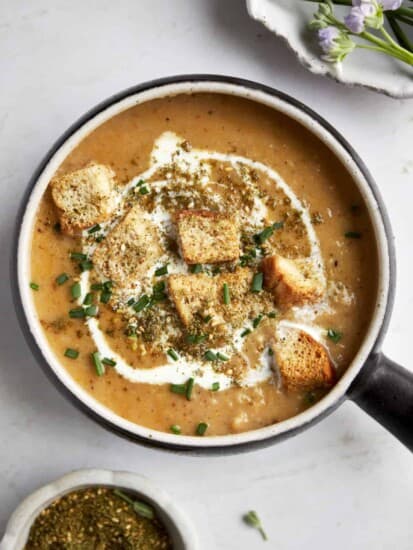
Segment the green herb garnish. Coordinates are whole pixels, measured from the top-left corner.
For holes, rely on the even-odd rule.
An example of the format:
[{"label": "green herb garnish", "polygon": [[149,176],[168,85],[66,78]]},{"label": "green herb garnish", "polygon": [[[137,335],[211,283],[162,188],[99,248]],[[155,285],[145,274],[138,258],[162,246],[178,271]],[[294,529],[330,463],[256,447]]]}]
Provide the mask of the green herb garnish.
[{"label": "green herb garnish", "polygon": [[89,229],[88,230],[88,234],[92,234],[97,232],[100,231],[101,227],[100,224],[96,224]]},{"label": "green herb garnish", "polygon": [[116,366],[117,363],[113,359],[107,358],[106,357],[102,359],[102,363],[105,365],[112,367]]},{"label": "green herb garnish", "polygon": [[167,354],[175,361],[176,361],[180,358],[179,357],[177,353],[174,349],[171,348],[167,350]]},{"label": "green herb garnish", "polygon": [[193,389],[195,380],[193,379],[195,378],[189,378],[189,379],[186,384],[186,396],[187,400],[191,400],[192,396]]},{"label": "green herb garnish", "polygon": [[115,488],[114,493],[115,494],[126,502],[131,505],[135,512],[142,517],[149,519],[154,519],[155,515],[153,508],[145,503],[132,499],[127,495],[120,490]]},{"label": "green herb garnish", "polygon": [[89,306],[90,305],[93,303],[93,294],[91,293],[87,293],[83,301],[83,305]]},{"label": "green herb garnish", "polygon": [[223,361],[228,361],[229,359],[230,358],[226,356],[220,352],[217,352],[216,356],[218,360]]},{"label": "green herb garnish", "polygon": [[245,330],[241,332],[240,336],[243,338],[250,334],[251,332],[251,330],[247,328],[246,330],[245,328]]},{"label": "green herb garnish", "polygon": [[105,372],[105,368],[100,358],[99,352],[98,351],[91,353],[91,358],[98,376],[102,376]]},{"label": "green herb garnish", "polygon": [[81,294],[81,287],[80,283],[76,282],[71,286],[71,290],[70,288],[72,298],[76,299],[80,298]]},{"label": "green herb garnish", "polygon": [[229,305],[230,303],[230,292],[229,287],[227,283],[224,283],[223,286],[223,300],[225,305]]},{"label": "green herb garnish", "polygon": [[270,312],[267,314],[268,318],[272,318],[273,319],[277,317],[277,313],[274,311],[272,312]]},{"label": "green herb garnish", "polygon": [[100,291],[104,289],[103,283],[94,283],[91,285],[91,289],[95,291]]},{"label": "green herb garnish", "polygon": [[197,427],[196,430],[196,435],[203,436],[205,433],[208,427],[208,424],[203,422],[200,422]]},{"label": "green herb garnish", "polygon": [[157,269],[154,274],[158,277],[158,276],[162,276],[167,274],[168,272],[168,266],[166,263],[166,265]]},{"label": "green herb garnish", "polygon": [[148,194],[150,192],[148,188],[149,187],[143,186],[142,185],[139,189],[139,194],[144,195]]},{"label": "green herb garnish", "polygon": [[216,361],[217,359],[217,355],[211,350],[207,350],[204,354],[204,359],[210,361]]},{"label": "green herb garnish", "polygon": [[93,263],[91,260],[87,259],[85,260],[80,262],[79,265],[80,269],[82,272],[90,270],[93,268]]},{"label": "green herb garnish", "polygon": [[263,285],[263,272],[259,272],[255,274],[252,281],[251,290],[254,293],[258,293],[262,291]]},{"label": "green herb garnish", "polygon": [[175,434],[176,435],[180,435],[181,433],[181,427],[179,425],[173,424],[175,425],[171,425],[170,428],[171,432]]},{"label": "green herb garnish", "polygon": [[253,328],[257,328],[263,317],[262,313],[261,315],[260,313],[252,322]]},{"label": "green herb garnish", "polygon": [[79,355],[79,351],[71,348],[67,348],[64,353],[64,357],[65,356],[72,359],[76,359]]},{"label": "green herb garnish", "polygon": [[83,253],[77,252],[71,252],[70,257],[72,260],[81,261],[87,260],[87,255]]},{"label": "green herb garnish", "polygon": [[56,277],[55,281],[59,286],[63,284],[68,280],[69,280],[69,276],[65,273],[63,273]]},{"label": "green herb garnish", "polygon": [[86,316],[85,311],[83,308],[74,308],[69,311],[69,316],[72,318],[83,318]]},{"label": "green herb garnish", "polygon": [[133,308],[136,312],[140,312],[149,304],[150,300],[150,298],[145,294],[143,295],[142,295],[133,307]]},{"label": "green herb garnish", "polygon": [[106,304],[110,301],[112,294],[112,292],[104,287],[103,291],[101,293],[100,298],[100,302]]},{"label": "green herb garnish", "polygon": [[91,305],[87,307],[86,307],[84,311],[85,311],[85,315],[89,317],[93,317],[96,316],[98,311],[98,307],[95,305]]},{"label": "green herb garnish", "polygon": [[259,531],[261,535],[264,540],[268,540],[267,536],[263,528],[260,520],[256,512],[254,511],[250,511],[244,515],[243,518],[244,522],[251,526],[255,528]]},{"label": "green herb garnish", "polygon": [[203,272],[203,268],[201,264],[193,264],[195,265],[191,265],[190,268],[191,273],[196,274]]},{"label": "green herb garnish", "polygon": [[220,388],[220,383],[218,382],[214,382],[211,387],[211,391],[215,391],[214,392],[219,390]]},{"label": "green herb garnish", "polygon": [[179,394],[183,395],[186,394],[186,384],[171,384],[170,387],[170,391],[173,393]]},{"label": "green herb garnish", "polygon": [[185,338],[186,342],[190,344],[199,344],[206,340],[207,336],[206,334],[187,334]]},{"label": "green herb garnish", "polygon": [[259,233],[255,235],[254,236],[254,240],[258,245],[262,245],[268,238],[272,236],[275,230],[280,229],[284,226],[283,222],[276,222],[272,224],[272,225],[265,228]]},{"label": "green herb garnish", "polygon": [[40,287],[40,285],[34,282],[30,282],[30,288],[33,290],[38,291]]},{"label": "green herb garnish", "polygon": [[332,341],[335,343],[338,343],[341,339],[342,337],[342,333],[331,328],[330,327],[327,331],[327,337]]},{"label": "green herb garnish", "polygon": [[345,238],[360,239],[362,235],[360,232],[353,231],[349,231],[344,234]]}]

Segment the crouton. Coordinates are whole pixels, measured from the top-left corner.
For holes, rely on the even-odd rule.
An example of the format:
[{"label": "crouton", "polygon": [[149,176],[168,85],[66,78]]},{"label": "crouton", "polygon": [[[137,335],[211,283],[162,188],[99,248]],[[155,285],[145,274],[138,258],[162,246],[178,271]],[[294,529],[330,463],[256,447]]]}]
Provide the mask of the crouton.
[{"label": "crouton", "polygon": [[52,180],[51,185],[52,198],[58,209],[62,232],[73,235],[88,227],[106,221],[110,216],[116,206],[115,174],[111,168],[101,164],[91,164],[86,167]]},{"label": "crouton", "polygon": [[[191,325],[196,321],[210,316],[212,327],[229,322],[237,323],[248,315],[249,307],[245,296],[252,296],[250,290],[253,273],[249,268],[240,268],[231,273],[226,273],[212,277],[205,274],[171,275],[168,280],[168,287],[170,296],[176,307],[178,314],[185,326]],[[224,304],[223,290],[224,284],[227,284],[230,295],[230,307]]]},{"label": "crouton", "polygon": [[273,346],[275,365],[279,372],[282,382],[284,388],[291,391],[304,390],[314,390],[320,388],[331,386],[335,380],[335,372],[329,355],[325,347],[306,332],[295,328],[284,328],[278,331],[276,340]]},{"label": "crouton", "polygon": [[313,303],[321,299],[323,292],[323,284],[312,275],[307,275],[303,270],[299,260],[290,260],[278,255],[270,256],[264,258],[261,265],[264,276],[264,287],[273,293],[277,304],[282,308],[287,308],[296,305],[301,305],[305,303]]},{"label": "crouton", "polygon": [[235,217],[206,210],[182,210],[177,213],[176,217],[179,243],[183,259],[189,264],[206,263],[217,263],[237,260],[240,253],[239,240],[239,232],[238,223]]},{"label": "crouton", "polygon": [[177,275],[171,275],[168,279],[168,288],[169,294],[176,307],[178,315],[185,326],[190,326],[198,315],[202,318],[207,317],[209,309],[216,301],[216,283],[214,278],[202,273],[199,274]]},{"label": "crouton", "polygon": [[107,236],[97,247],[93,256],[93,262],[96,270],[103,277],[111,280],[118,286],[122,288],[132,288],[146,273],[148,269],[152,267],[162,253],[156,228],[150,221],[146,219],[141,208],[137,205],[132,208],[123,219]]}]

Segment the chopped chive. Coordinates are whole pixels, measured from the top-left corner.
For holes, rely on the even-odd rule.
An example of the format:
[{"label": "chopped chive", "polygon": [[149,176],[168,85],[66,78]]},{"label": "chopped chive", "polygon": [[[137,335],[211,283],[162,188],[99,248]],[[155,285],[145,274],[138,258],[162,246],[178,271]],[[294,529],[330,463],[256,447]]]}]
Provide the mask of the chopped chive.
[{"label": "chopped chive", "polygon": [[156,294],[164,291],[166,286],[165,281],[161,281],[157,283],[153,286],[153,293]]},{"label": "chopped chive", "polygon": [[105,235],[101,234],[95,237],[95,242],[99,243],[103,241],[106,238]]},{"label": "chopped chive", "polygon": [[83,305],[89,306],[92,305],[93,301],[93,294],[89,292],[89,293],[86,294],[84,299],[83,301]]},{"label": "chopped chive", "polygon": [[249,511],[248,513],[243,516],[244,522],[251,526],[255,528],[259,531],[261,535],[264,540],[268,540],[267,536],[264,530],[260,520],[256,512],[254,511]]},{"label": "chopped chive", "polygon": [[212,315],[208,315],[202,319],[204,323],[209,323],[211,321],[212,317]]},{"label": "chopped chive", "polygon": [[87,255],[83,253],[77,252],[71,252],[70,257],[72,260],[81,261],[87,260]]},{"label": "chopped chive", "polygon": [[98,309],[99,308],[95,305],[90,305],[89,307],[85,308],[85,315],[89,317],[93,317],[97,315]]},{"label": "chopped chive", "polygon": [[86,314],[83,308],[74,308],[69,311],[69,316],[72,318],[84,318]]},{"label": "chopped chive", "polygon": [[268,355],[270,356],[274,356],[274,352],[272,348],[268,348]]},{"label": "chopped chive", "polygon": [[276,229],[280,229],[284,226],[283,222],[276,222],[272,224],[272,225],[265,228],[259,233],[255,235],[254,236],[254,241],[258,244],[260,245],[264,243],[267,239],[271,237]]},{"label": "chopped chive", "polygon": [[168,266],[166,263],[166,265],[162,267],[157,269],[154,274],[156,275],[154,276],[159,276],[166,275],[168,272]]},{"label": "chopped chive", "polygon": [[87,259],[88,260],[81,261],[79,264],[79,266],[82,272],[90,270],[93,268],[93,263],[92,261]]},{"label": "chopped chive", "polygon": [[353,231],[349,231],[344,234],[345,238],[360,239],[362,235],[360,232]]},{"label": "chopped chive", "polygon": [[59,285],[61,285],[65,283],[69,278],[69,276],[65,273],[63,273],[56,277],[55,282]]},{"label": "chopped chive", "polygon": [[208,360],[209,361],[216,361],[217,359],[217,355],[211,350],[207,350],[204,355],[204,359]]},{"label": "chopped chive", "polygon": [[106,289],[102,291],[100,297],[100,302],[106,304],[109,302],[112,295],[112,293]]},{"label": "chopped chive", "polygon": [[259,273],[254,274],[253,281],[252,279],[251,291],[255,293],[258,293],[262,291],[263,283],[263,273],[261,272],[257,272]]},{"label": "chopped chive", "polygon": [[138,187],[144,184],[146,182],[142,179],[141,179],[137,182],[136,187]]},{"label": "chopped chive", "polygon": [[229,357],[228,357],[223,354],[219,352],[217,352],[216,356],[218,360],[223,361],[228,361],[229,359]]},{"label": "chopped chive", "polygon": [[79,351],[71,348],[67,348],[64,353],[64,357],[65,356],[72,359],[76,359],[79,355]]},{"label": "chopped chive", "polygon": [[127,302],[127,305],[130,306],[134,305],[135,304],[135,300],[134,298],[130,298]]},{"label": "chopped chive", "polygon": [[100,358],[99,352],[96,351],[91,354],[92,361],[95,367],[96,372],[98,376],[102,376],[105,372],[105,368]]},{"label": "chopped chive", "polygon": [[186,342],[192,344],[199,344],[206,340],[207,336],[206,334],[187,334],[185,338]]},{"label": "chopped chive", "polygon": [[113,281],[109,280],[108,280],[103,283],[103,285],[104,289],[109,291],[110,290],[112,289],[113,285]]},{"label": "chopped chive", "polygon": [[247,328],[246,330],[245,328],[245,330],[241,332],[240,336],[243,338],[252,332],[251,331],[251,330]]},{"label": "chopped chive", "polygon": [[181,394],[183,395],[186,394],[186,384],[171,384],[170,386],[170,390],[172,393]]},{"label": "chopped chive", "polygon": [[220,383],[218,382],[214,382],[211,387],[211,391],[215,391],[214,392],[219,390],[220,388]]},{"label": "chopped chive", "polygon": [[257,328],[263,317],[262,313],[261,315],[260,313],[252,322],[253,328]]},{"label": "chopped chive", "polygon": [[273,312],[269,312],[267,315],[268,317],[273,319],[277,317],[277,314],[274,310]]},{"label": "chopped chive", "polygon": [[195,265],[191,265],[190,268],[191,273],[196,274],[203,272],[203,268],[201,264],[193,264]]},{"label": "chopped chive", "polygon": [[200,436],[203,436],[205,433],[208,427],[208,424],[203,422],[199,423],[196,429],[196,434]]},{"label": "chopped chive", "polygon": [[167,354],[175,361],[176,361],[180,358],[179,357],[175,350],[171,348],[167,350]]},{"label": "chopped chive", "polygon": [[99,291],[103,290],[103,284],[101,283],[95,283],[91,285],[91,289],[95,291]]},{"label": "chopped chive", "polygon": [[148,188],[145,186],[141,186],[139,189],[139,194],[144,195],[148,194],[150,192]]},{"label": "chopped chive", "polygon": [[192,377],[187,381],[186,386],[186,396],[187,400],[191,400],[192,396],[193,389],[195,380]]},{"label": "chopped chive", "polygon": [[141,311],[148,305],[150,301],[149,297],[145,294],[142,296],[141,296],[134,306],[133,308],[136,312],[140,312]]},{"label": "chopped chive", "polygon": [[76,299],[80,298],[81,294],[81,286],[79,282],[75,282],[71,287],[71,294],[72,298]]},{"label": "chopped chive", "polygon": [[33,290],[38,291],[40,287],[39,284],[35,283],[36,282],[31,282],[30,284],[30,288]]},{"label": "chopped chive", "polygon": [[153,508],[148,505],[147,504],[140,501],[134,501],[133,506],[134,511],[140,516],[148,519],[152,519],[156,516],[155,515]]},{"label": "chopped chive", "polygon": [[106,357],[102,359],[102,363],[105,365],[112,367],[116,366],[117,363],[113,359],[107,358]]},{"label": "chopped chive", "polygon": [[223,286],[223,300],[225,305],[229,305],[230,303],[230,294],[229,287],[227,283],[224,283]]},{"label": "chopped chive", "polygon": [[98,232],[101,228],[100,224],[96,224],[89,229],[87,230],[88,234],[92,234]]},{"label": "chopped chive", "polygon": [[327,337],[332,341],[335,343],[338,343],[341,339],[342,337],[342,333],[331,328],[330,327],[327,331]]},{"label": "chopped chive", "polygon": [[179,425],[173,424],[175,425],[171,425],[170,428],[171,432],[177,435],[180,435],[181,433],[181,427]]}]

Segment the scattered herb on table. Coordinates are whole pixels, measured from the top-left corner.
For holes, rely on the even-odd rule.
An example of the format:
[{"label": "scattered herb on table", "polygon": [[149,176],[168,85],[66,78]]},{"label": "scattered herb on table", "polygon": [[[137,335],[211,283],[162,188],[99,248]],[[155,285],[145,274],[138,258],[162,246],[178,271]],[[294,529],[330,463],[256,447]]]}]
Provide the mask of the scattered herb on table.
[{"label": "scattered herb on table", "polygon": [[263,539],[267,542],[268,538],[265,531],[264,530],[260,520],[256,512],[251,510],[251,511],[247,512],[243,517],[244,522],[252,527],[253,527],[259,531]]}]

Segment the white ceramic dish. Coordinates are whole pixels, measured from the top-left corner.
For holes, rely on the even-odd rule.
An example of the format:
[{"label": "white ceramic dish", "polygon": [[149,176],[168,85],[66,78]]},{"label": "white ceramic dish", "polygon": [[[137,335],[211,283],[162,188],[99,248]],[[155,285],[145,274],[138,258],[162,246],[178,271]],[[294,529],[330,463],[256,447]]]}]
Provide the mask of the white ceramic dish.
[{"label": "white ceramic dish", "polygon": [[180,509],[164,491],[158,488],[147,479],[134,473],[91,469],[72,472],[57,480],[39,489],[26,498],[17,508],[8,522],[4,536],[0,543],[0,550],[22,550],[26,542],[30,528],[38,514],[54,500],[74,490],[92,486],[116,487],[134,492],[140,498],[153,506],[161,520],[167,528],[173,541],[174,550],[199,550],[196,533],[191,523]]},{"label": "white ceramic dish", "polygon": [[[297,56],[300,62],[313,73],[332,77],[337,81],[347,85],[363,86],[396,98],[413,98],[413,68],[392,58],[375,52],[358,50],[349,55],[339,67],[322,61],[316,42],[312,39],[311,32],[308,28],[308,24],[317,9],[317,3],[307,2],[300,0],[247,0],[247,9],[252,18],[262,23],[271,31],[284,40]],[[338,13],[348,9],[339,6],[335,6]]]}]

